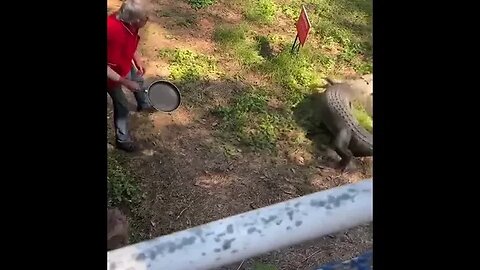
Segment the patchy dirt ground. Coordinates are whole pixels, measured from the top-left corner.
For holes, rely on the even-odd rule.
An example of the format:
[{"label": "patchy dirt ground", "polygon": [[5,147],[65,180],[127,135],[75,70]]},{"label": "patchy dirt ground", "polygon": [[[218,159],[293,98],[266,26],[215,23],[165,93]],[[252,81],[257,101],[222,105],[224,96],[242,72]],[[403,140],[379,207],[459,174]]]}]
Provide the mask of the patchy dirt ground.
[{"label": "patchy dirt ground", "polygon": [[[217,119],[210,115],[208,109],[228,98],[230,91],[239,91],[249,83],[247,75],[243,83],[224,81],[194,84],[186,87],[210,101],[201,105],[190,103],[171,114],[132,115],[131,128],[133,135],[142,147],[141,153],[130,155],[123,154],[128,160],[129,168],[135,168],[133,172],[139,181],[139,185],[146,194],[139,211],[146,220],[140,225],[138,239],[148,239],[275,203],[314,192],[371,177],[371,160],[357,160],[359,169],[353,173],[341,174],[325,166],[325,159],[299,150],[275,157],[265,154],[242,150],[216,136]],[[154,16],[143,31],[141,47],[147,66],[147,80],[168,76],[168,65],[155,55],[159,49],[172,48],[187,48],[206,54],[215,54],[215,44],[210,40],[214,26],[221,21],[236,22],[241,21],[241,16],[222,5],[212,7],[207,10],[194,11],[184,1],[158,0],[154,2]],[[253,262],[267,262],[275,265],[280,269],[309,269],[327,262],[347,259],[356,256],[372,247],[372,229],[370,223],[342,233],[247,260],[240,269],[252,269]],[[109,99],[109,140],[113,145],[112,108]],[[108,0],[109,12],[121,6],[119,0]],[[222,68],[228,72],[236,72],[236,67],[230,63],[222,63]],[[221,269],[236,269],[240,263]],[[127,93],[133,104],[133,96]],[[258,80],[252,76],[252,81]]]}]

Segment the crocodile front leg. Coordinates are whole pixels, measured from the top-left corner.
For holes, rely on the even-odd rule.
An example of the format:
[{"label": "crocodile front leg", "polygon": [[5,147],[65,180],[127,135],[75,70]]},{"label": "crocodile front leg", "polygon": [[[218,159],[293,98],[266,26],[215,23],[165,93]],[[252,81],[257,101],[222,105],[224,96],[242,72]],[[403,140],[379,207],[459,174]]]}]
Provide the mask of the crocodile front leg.
[{"label": "crocodile front leg", "polygon": [[351,132],[348,128],[344,128],[339,131],[334,139],[334,146],[336,151],[341,158],[341,160],[338,165],[338,169],[342,170],[340,171],[345,171],[347,167],[350,163],[353,157],[353,155],[349,148],[350,141],[352,136]]}]

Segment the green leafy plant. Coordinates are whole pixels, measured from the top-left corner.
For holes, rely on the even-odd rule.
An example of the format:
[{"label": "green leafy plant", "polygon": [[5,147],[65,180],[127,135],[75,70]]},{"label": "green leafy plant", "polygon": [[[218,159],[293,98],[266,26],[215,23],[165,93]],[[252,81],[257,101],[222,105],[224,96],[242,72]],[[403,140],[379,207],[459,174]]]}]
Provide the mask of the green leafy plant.
[{"label": "green leafy plant", "polygon": [[109,153],[108,157],[107,190],[108,206],[115,206],[122,205],[131,206],[136,204],[140,202],[142,196],[139,188],[136,184],[134,177],[124,168],[118,160],[118,157],[111,153]]},{"label": "green leafy plant", "polygon": [[190,82],[200,80],[207,79],[212,76],[218,75],[218,72],[215,59],[213,57],[200,54],[194,52],[190,50],[178,49],[173,50],[164,50],[160,51],[159,56],[168,59],[170,63],[170,75],[171,79],[182,82]]},{"label": "green leafy plant", "polygon": [[253,21],[262,23],[266,23],[268,24],[273,22],[276,17],[277,10],[277,6],[273,0],[249,0],[246,5],[246,10],[245,14],[247,19]]},{"label": "green leafy plant", "polygon": [[213,5],[215,2],[215,0],[187,0],[191,7],[195,9],[199,9],[207,7]]}]

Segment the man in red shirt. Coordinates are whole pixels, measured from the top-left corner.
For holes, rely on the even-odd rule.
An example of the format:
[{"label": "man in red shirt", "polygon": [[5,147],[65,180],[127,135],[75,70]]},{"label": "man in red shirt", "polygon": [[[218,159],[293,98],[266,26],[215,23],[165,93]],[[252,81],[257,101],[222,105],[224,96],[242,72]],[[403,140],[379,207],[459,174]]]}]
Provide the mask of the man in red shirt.
[{"label": "man in red shirt", "polygon": [[144,0],[125,0],[119,10],[119,11],[107,17],[107,91],[112,99],[114,108],[114,121],[116,133],[116,147],[129,152],[133,152],[136,148],[128,132],[128,120],[129,112],[127,100],[122,90],[122,85],[133,92],[137,102],[137,111],[142,111],[153,112],[154,110],[149,103],[143,88],[143,76],[145,69],[137,51],[139,40],[138,30],[144,26],[148,20],[147,12],[147,2]]}]

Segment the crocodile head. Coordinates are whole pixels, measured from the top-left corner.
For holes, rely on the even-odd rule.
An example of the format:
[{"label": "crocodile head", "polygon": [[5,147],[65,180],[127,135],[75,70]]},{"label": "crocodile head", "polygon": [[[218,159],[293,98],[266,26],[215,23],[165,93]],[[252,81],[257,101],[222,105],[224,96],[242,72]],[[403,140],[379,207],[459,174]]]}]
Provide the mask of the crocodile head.
[{"label": "crocodile head", "polygon": [[373,74],[366,74],[357,79],[347,80],[343,83],[349,84],[350,92],[351,97],[360,103],[365,109],[369,116],[373,118]]},{"label": "crocodile head", "polygon": [[366,82],[368,84],[373,84],[373,74],[366,74],[359,77]]}]

